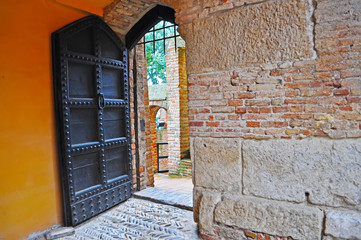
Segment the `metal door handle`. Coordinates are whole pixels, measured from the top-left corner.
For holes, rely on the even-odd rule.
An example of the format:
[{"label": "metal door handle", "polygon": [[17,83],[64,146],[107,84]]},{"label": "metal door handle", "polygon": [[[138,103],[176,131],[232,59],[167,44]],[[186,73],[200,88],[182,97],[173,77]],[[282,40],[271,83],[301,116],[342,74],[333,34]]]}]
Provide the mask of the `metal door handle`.
[{"label": "metal door handle", "polygon": [[102,110],[105,106],[105,101],[104,96],[101,92],[99,95],[98,93],[98,108]]}]

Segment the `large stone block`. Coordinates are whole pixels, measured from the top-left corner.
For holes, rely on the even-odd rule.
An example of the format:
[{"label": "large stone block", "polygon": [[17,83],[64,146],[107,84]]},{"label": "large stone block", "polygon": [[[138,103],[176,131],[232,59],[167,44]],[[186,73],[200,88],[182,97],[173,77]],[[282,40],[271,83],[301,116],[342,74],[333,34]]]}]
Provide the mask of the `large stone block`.
[{"label": "large stone block", "polygon": [[196,20],[191,24],[181,25],[180,30],[187,43],[187,73],[197,73],[227,70],[258,64],[314,57],[312,34],[313,24],[311,20],[311,14],[312,8],[308,0],[278,0],[236,8],[232,10],[203,19]]},{"label": "large stone block", "polygon": [[241,192],[242,169],[241,148],[241,139],[213,138],[194,138],[192,142],[193,143],[191,147],[194,161],[194,183],[195,187],[200,187],[217,190],[221,192]]},{"label": "large stone block", "polygon": [[203,234],[209,235],[213,235],[214,233],[214,210],[216,206],[217,203],[221,201],[221,194],[216,192],[210,191],[203,191],[202,194],[200,203],[199,214],[199,224],[200,232]]},{"label": "large stone block", "polygon": [[343,211],[333,210],[326,213],[326,223],[325,234],[330,235],[337,238],[352,239],[361,239],[361,212]]},{"label": "large stone block", "polygon": [[330,206],[352,206],[359,209],[361,205],[361,139],[345,139],[341,140],[321,139],[304,139],[306,140],[286,140],[248,141],[244,141],[243,145],[244,167],[244,193],[248,194],[272,199],[302,202],[307,200],[314,204]]},{"label": "large stone block", "polygon": [[243,229],[275,235],[282,236],[290,236],[294,239],[307,239],[312,240],[321,238],[323,216],[323,212],[319,209],[315,207],[311,207],[288,203],[284,203],[268,200],[263,200],[250,197],[237,197],[227,196],[215,207],[215,220],[216,222],[230,226],[234,226]]}]

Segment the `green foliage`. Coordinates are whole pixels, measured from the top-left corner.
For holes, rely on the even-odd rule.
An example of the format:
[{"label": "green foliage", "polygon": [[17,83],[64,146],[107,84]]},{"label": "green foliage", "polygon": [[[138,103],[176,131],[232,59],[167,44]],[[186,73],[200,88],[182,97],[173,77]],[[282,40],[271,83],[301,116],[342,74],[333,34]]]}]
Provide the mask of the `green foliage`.
[{"label": "green foliage", "polygon": [[[166,55],[165,57],[167,42],[168,44],[168,39],[163,38],[174,36],[174,27],[167,27],[173,24],[161,21],[157,24],[152,28],[151,28],[149,32],[145,34],[145,41],[151,41],[155,40],[155,42],[146,43],[145,46],[147,61],[147,76],[148,84],[155,84],[166,83]],[[164,26],[166,27],[164,30],[158,28],[162,28]]]},{"label": "green foliage", "polygon": [[153,84],[166,83],[166,61],[164,53],[158,49],[153,54],[151,49],[147,49],[146,51],[147,57],[147,76],[148,82],[149,84]]}]

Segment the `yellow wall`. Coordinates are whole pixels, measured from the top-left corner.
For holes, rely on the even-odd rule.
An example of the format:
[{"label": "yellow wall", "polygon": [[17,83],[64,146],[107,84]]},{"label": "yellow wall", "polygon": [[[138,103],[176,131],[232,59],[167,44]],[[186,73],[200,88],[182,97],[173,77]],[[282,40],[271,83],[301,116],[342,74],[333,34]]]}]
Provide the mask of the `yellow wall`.
[{"label": "yellow wall", "polygon": [[0,141],[0,239],[23,239],[33,232],[42,231],[55,224],[62,224],[61,196],[58,169],[53,104],[51,61],[51,33],[65,25],[87,15],[85,13],[57,3],[53,0],[9,0],[0,2]]}]

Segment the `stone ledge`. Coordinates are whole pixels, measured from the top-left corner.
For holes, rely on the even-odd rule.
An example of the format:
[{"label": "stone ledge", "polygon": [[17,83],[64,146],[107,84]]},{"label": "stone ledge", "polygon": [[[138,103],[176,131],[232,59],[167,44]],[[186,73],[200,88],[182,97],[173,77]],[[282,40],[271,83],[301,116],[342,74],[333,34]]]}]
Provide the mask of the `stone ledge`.
[{"label": "stone ledge", "polygon": [[[249,197],[242,197],[226,196],[216,207],[214,217],[215,221],[222,224],[248,230],[267,233],[268,234],[282,236],[289,236],[295,239],[321,239],[322,224],[324,214],[319,208],[300,205],[296,204],[276,202],[276,201],[265,200]],[[203,218],[199,220],[202,222]]]}]

